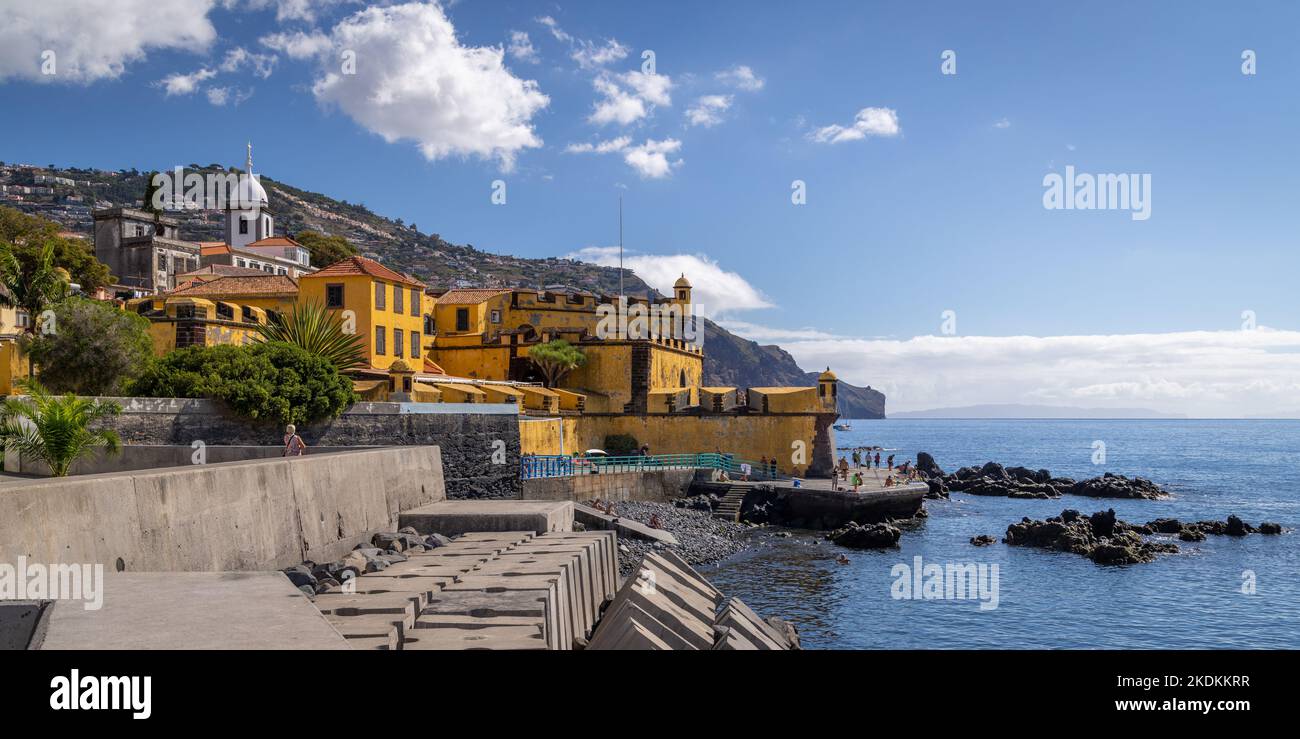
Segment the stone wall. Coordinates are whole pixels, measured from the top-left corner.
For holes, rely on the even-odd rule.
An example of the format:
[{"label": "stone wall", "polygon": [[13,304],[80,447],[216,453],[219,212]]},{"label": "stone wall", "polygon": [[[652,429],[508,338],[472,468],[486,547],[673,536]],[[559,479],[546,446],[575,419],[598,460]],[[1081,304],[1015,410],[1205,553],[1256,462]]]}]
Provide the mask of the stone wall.
[{"label": "stone wall", "polygon": [[411,446],[275,459],[11,482],[0,485],[0,561],[15,563],[20,555],[35,563],[99,563],[108,571],[229,571],[277,569],[307,561],[332,561],[382,530],[395,530],[400,512],[444,499],[441,464],[437,447]]},{"label": "stone wall", "polygon": [[608,501],[644,501],[665,502],[686,495],[696,477],[696,471],[692,469],[669,469],[640,472],[585,474],[567,477],[527,479],[523,481],[521,497],[526,500],[560,500],[581,502],[598,499]]},{"label": "stone wall", "polygon": [[[297,429],[310,447],[349,447],[434,445],[441,449],[448,498],[517,498],[519,494],[518,470],[520,449],[517,407],[505,404],[391,403],[357,403],[337,418]],[[281,446],[284,430],[276,425],[255,423],[222,411],[218,404],[205,400],[158,398],[119,398],[124,413],[108,422],[128,445],[189,446],[197,439],[210,446]]]}]

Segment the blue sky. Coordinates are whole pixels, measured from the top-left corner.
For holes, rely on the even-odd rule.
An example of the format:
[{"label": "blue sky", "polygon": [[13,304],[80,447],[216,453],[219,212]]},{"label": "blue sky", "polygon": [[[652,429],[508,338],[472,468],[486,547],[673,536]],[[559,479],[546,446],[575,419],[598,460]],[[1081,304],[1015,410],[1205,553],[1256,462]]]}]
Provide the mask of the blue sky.
[{"label": "blue sky", "polygon": [[[145,1],[17,4],[0,0],[0,11],[37,29],[0,42],[0,160],[146,170],[196,162],[241,163],[244,142],[252,138],[259,172],[356,203],[485,250],[531,256],[578,254],[597,260],[617,238],[617,197],[625,197],[626,242],[638,271],[655,285],[689,269],[708,310],[754,338],[781,342],[805,365],[833,363],[851,380],[885,388],[895,409],[1003,401],[1151,407],[1199,415],[1235,415],[1297,408],[1299,183],[1300,53],[1294,42],[1300,7],[1292,3],[799,3],[462,2],[441,6],[283,0],[179,0],[164,14]],[[1068,166],[1087,173],[1150,174],[1151,218],[1138,222],[1123,210],[1045,210],[1043,178]],[[43,48],[63,51],[64,71],[48,77],[36,71]],[[356,46],[357,75],[339,76],[338,52]],[[869,108],[866,136],[842,135]],[[506,182],[507,204],[491,204],[492,181]],[[946,310],[956,313],[956,336],[939,336]],[[790,203],[794,180],[806,182],[807,204]],[[941,74],[943,51],[956,52],[956,75]],[[656,76],[639,75],[645,50],[653,51]],[[1257,74],[1242,74],[1242,52],[1256,54]],[[1243,310],[1262,328],[1242,337]]]}]

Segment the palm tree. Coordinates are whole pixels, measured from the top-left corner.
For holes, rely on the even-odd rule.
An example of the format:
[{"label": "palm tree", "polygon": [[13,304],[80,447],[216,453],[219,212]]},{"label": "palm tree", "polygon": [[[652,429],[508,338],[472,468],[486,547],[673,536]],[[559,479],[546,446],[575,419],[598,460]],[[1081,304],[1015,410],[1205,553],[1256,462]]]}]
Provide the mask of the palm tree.
[{"label": "palm tree", "polygon": [[338,371],[343,372],[364,364],[366,360],[365,346],[357,334],[344,332],[342,323],[337,314],[318,303],[296,303],[289,313],[284,315],[277,321],[269,321],[259,326],[260,341],[279,341],[292,344],[310,353],[330,361]]},{"label": "palm tree", "polygon": [[37,382],[28,380],[24,385],[29,396],[25,398],[7,398],[0,407],[0,442],[25,456],[46,463],[54,477],[66,477],[71,465],[101,446],[110,454],[117,454],[121,445],[118,435],[114,430],[88,428],[93,422],[120,413],[121,407],[114,401],[101,401],[78,397],[70,393],[62,396],[53,396]]},{"label": "palm tree", "polygon": [[35,322],[48,306],[66,297],[68,290],[67,283],[54,265],[54,245],[49,243],[42,248],[37,261],[30,269],[25,269],[12,248],[7,244],[0,243],[0,288],[0,305],[17,308],[26,312],[32,319],[27,328],[27,334],[36,333]]}]

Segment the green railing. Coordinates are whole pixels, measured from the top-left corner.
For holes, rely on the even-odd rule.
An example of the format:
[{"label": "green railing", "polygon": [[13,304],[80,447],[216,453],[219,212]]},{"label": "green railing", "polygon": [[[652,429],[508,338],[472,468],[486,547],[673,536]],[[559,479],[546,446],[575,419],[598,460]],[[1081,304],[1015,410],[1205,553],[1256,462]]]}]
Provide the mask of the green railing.
[{"label": "green railing", "polygon": [[520,478],[527,479],[566,477],[587,474],[602,474],[651,471],[666,469],[711,469],[725,472],[732,479],[739,480],[745,477],[748,465],[748,480],[771,480],[789,478],[771,463],[739,458],[733,455],[714,452],[647,455],[601,456],[538,455],[522,457],[520,461]]}]

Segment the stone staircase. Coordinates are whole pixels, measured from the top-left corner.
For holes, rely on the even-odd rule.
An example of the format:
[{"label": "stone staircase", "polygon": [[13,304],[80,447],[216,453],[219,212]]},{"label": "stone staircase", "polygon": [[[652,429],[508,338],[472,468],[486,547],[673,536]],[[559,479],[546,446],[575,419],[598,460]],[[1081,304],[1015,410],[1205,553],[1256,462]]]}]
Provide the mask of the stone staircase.
[{"label": "stone staircase", "polygon": [[719,503],[717,508],[713,510],[712,515],[717,518],[721,518],[735,522],[739,522],[743,502],[749,488],[744,486],[732,486]]}]

